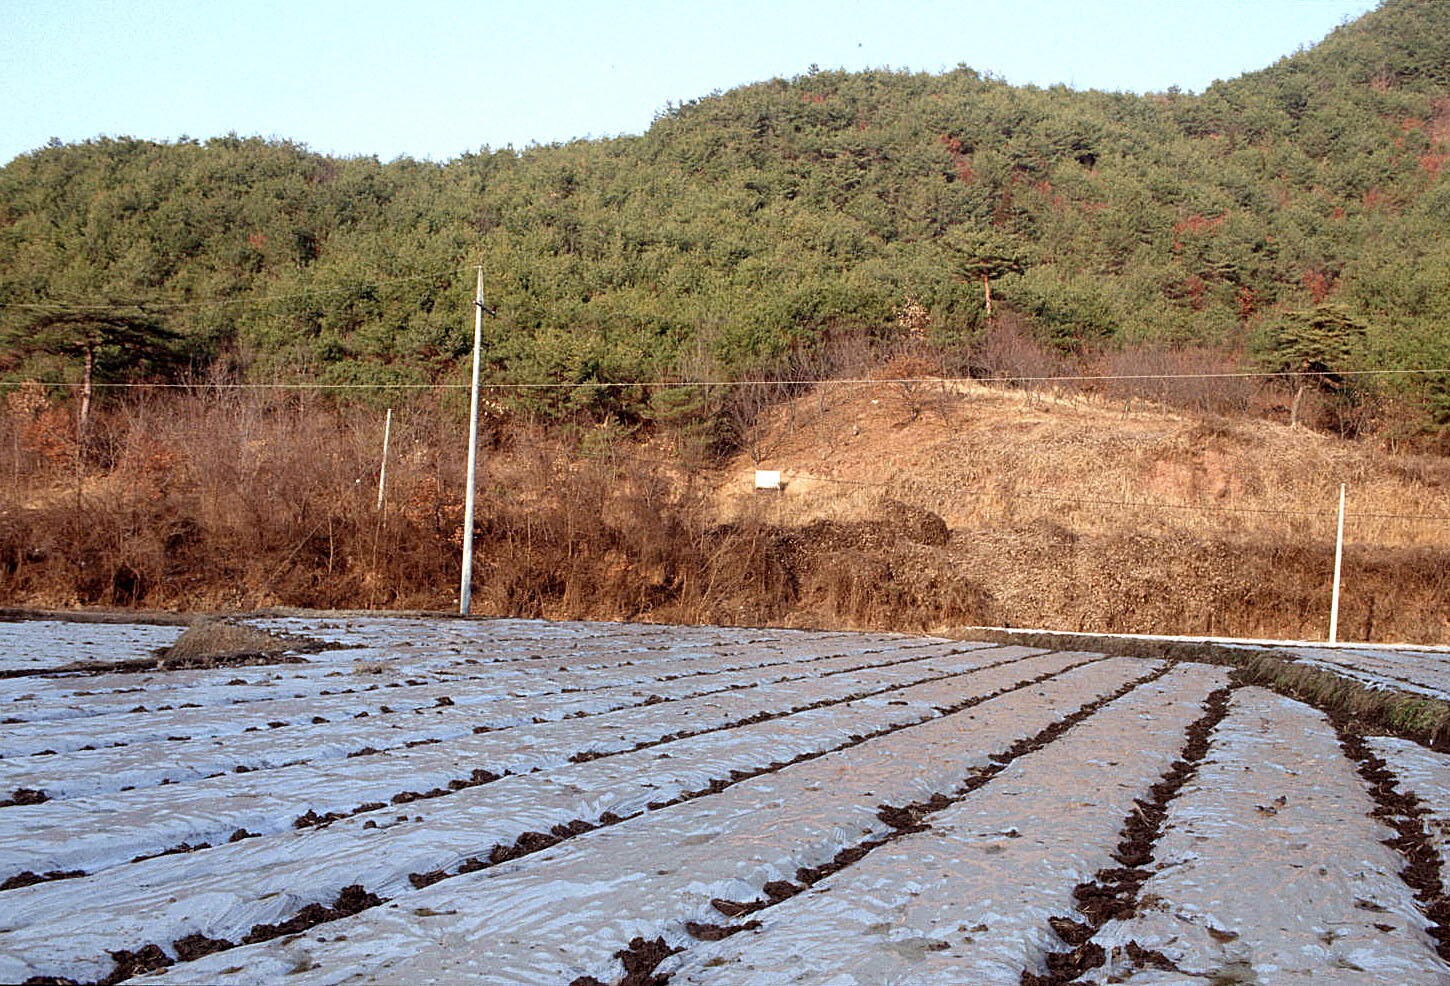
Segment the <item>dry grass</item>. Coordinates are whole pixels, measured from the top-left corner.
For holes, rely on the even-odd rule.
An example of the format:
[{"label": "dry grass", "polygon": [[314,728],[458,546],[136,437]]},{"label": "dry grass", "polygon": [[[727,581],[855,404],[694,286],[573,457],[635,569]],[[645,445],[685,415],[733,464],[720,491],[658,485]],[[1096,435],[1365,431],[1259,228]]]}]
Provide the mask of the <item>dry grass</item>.
[{"label": "dry grass", "polygon": [[714,508],[726,519],[756,511],[777,524],[856,516],[883,492],[940,513],[955,530],[997,529],[1046,519],[1081,533],[1107,534],[1124,530],[1234,537],[1278,536],[1300,541],[1333,536],[1338,485],[1349,483],[1350,543],[1397,547],[1450,546],[1450,521],[1396,520],[1373,515],[1450,517],[1450,461],[1430,455],[1395,455],[1304,429],[1249,419],[1208,418],[1176,412],[1139,400],[1130,410],[1104,397],[1004,389],[984,384],[955,384],[950,414],[902,421],[889,384],[831,388],[825,403],[812,395],[798,401],[788,426],[786,408],[775,411],[780,438],[763,467],[782,470],[788,488],[773,500],[747,495],[751,463],[735,462]]},{"label": "dry grass", "polygon": [[1195,416],[1136,400],[1131,410],[1102,396],[1005,389],[987,384],[955,385],[955,402],[947,416],[902,417],[895,390],[886,383],[831,388],[775,411],[776,454],[762,465],[782,471],[787,486],[780,494],[749,493],[749,462],[729,466],[709,505],[720,520],[792,528],[823,520],[841,523],[871,519],[883,494],[942,515],[954,532],[948,561],[976,590],[977,622],[1105,632],[1211,634],[1318,639],[1327,628],[1338,484],[1350,484],[1342,623],[1344,635],[1365,640],[1443,641],[1450,638],[1450,522],[1436,518],[1450,517],[1450,462],[1433,456],[1395,455],[1372,446],[1266,421]]},{"label": "dry grass", "polygon": [[[1341,480],[1352,483],[1343,625],[1346,636],[1431,642],[1450,639],[1450,525],[1372,520],[1365,513],[1450,514],[1450,467],[1442,460],[1401,456],[1271,423],[1200,418],[1136,402],[1130,411],[1104,397],[1024,391],[977,384],[912,388],[887,380],[819,390],[762,412],[767,465],[785,472],[784,493],[751,494],[749,454],[717,471],[690,471],[666,453],[669,435],[649,446],[605,427],[546,431],[503,413],[488,417],[479,487],[474,612],[516,616],[922,629],[966,623],[1105,631],[1316,637],[1324,632],[1332,558],[1333,497]],[[0,515],[0,605],[57,608],[111,606],[235,611],[267,607],[453,609],[461,557],[464,407],[458,396],[397,411],[386,509],[375,508],[383,413],[373,408],[205,391],[109,408],[83,456],[46,406],[0,416]]]}]

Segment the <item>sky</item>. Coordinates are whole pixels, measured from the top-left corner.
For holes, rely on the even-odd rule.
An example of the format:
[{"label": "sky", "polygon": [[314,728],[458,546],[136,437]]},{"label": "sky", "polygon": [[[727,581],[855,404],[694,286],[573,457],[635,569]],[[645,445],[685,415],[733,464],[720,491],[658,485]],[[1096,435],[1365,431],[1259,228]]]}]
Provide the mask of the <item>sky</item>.
[{"label": "sky", "polygon": [[1176,86],[1188,91],[1271,64],[1375,6],[1374,0],[789,0],[583,2],[579,0],[415,0],[0,0],[0,164],[55,137],[69,142],[105,134],[167,140],[237,134],[293,139],[328,154],[448,160],[468,151],[643,132],[666,106],[755,81],[821,69],[893,68],[937,72],[965,64],[1013,83],[1145,92]]}]

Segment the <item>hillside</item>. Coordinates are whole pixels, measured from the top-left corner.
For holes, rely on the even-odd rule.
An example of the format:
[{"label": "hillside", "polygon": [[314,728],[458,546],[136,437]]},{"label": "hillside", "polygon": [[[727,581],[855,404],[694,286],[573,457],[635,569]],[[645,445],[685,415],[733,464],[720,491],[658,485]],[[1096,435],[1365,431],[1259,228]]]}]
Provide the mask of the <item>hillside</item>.
[{"label": "hillside", "polygon": [[[899,383],[883,382],[808,396],[776,409],[754,442],[759,467],[781,471],[785,487],[780,494],[750,490],[757,459],[744,454],[722,469],[711,499],[713,515],[724,522],[764,524],[805,539],[818,595],[806,591],[800,607],[829,623],[833,609],[853,596],[861,614],[884,620],[895,605],[959,605],[963,621],[1114,632],[1224,633],[1315,639],[1325,634],[1339,483],[1349,484],[1343,627],[1355,639],[1443,639],[1449,634],[1450,466],[1437,456],[1392,455],[1281,424],[1180,413],[1157,404],[980,386],[909,393]],[[893,528],[901,539],[869,535],[859,544],[841,532]]]},{"label": "hillside", "polygon": [[[994,257],[998,309],[1017,313],[1037,341],[1068,361],[1141,345],[1209,344],[1232,363],[1284,367],[1275,348],[1286,314],[1335,304],[1358,328],[1333,368],[1447,366],[1450,192],[1444,173],[1450,114],[1450,5],[1432,0],[1391,0],[1314,48],[1202,93],[1138,95],[1011,86],[963,67],[944,74],[822,72],[750,85],[671,108],[643,136],[471,154],[445,164],[328,158],[291,143],[232,136],[166,145],[120,138],[41,148],[0,168],[0,374],[76,379],[82,348],[94,349],[102,379],[180,379],[219,373],[250,379],[409,384],[455,378],[466,346],[470,264],[481,260],[499,318],[487,324],[491,380],[576,383],[816,372],[822,341],[853,333],[880,345],[909,313],[952,372],[984,371],[982,261]],[[650,423],[681,414],[649,388],[606,388],[538,394],[538,410]],[[1450,420],[1450,381],[1417,379],[1384,386],[1432,403],[1425,423]]]}]

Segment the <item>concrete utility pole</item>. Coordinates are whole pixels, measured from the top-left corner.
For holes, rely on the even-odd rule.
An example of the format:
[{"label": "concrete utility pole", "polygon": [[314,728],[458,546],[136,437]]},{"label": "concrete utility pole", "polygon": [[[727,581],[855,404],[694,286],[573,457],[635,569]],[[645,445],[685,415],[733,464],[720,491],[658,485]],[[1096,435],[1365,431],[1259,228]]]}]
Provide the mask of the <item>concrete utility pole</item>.
[{"label": "concrete utility pole", "polygon": [[477,437],[478,429],[482,322],[485,309],[483,291],[483,268],[480,264],[477,268],[471,387],[469,434],[463,539],[463,552],[460,591],[460,615],[468,615],[471,606]]},{"label": "concrete utility pole", "polygon": [[387,469],[390,442],[392,415],[392,409],[388,408],[386,414],[381,463],[380,468],[377,501],[377,510],[381,511],[384,507]]},{"label": "concrete utility pole", "polygon": [[1328,643],[1337,643],[1338,624],[1345,518],[1346,484],[1341,484],[1339,502],[1331,609],[1328,639]]}]

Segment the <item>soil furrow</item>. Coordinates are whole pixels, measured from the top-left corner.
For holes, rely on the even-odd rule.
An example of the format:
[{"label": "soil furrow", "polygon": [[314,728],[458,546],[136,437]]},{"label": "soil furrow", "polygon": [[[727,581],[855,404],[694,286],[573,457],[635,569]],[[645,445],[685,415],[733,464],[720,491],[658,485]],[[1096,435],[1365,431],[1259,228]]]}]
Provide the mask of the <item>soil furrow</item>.
[{"label": "soil furrow", "polygon": [[[202,728],[207,711],[217,706],[255,711],[258,722],[276,715],[261,710],[337,696],[404,688],[410,676],[436,679],[412,681],[411,686],[445,687],[452,681],[478,680],[496,687],[507,679],[526,685],[537,680],[541,670],[587,676],[575,690],[618,686],[620,669],[632,669],[642,682],[657,680],[661,667],[672,680],[698,673],[717,673],[783,665],[810,665],[853,657],[868,658],[884,651],[880,648],[830,649],[825,655],[788,651],[778,660],[770,659],[781,650],[762,656],[758,650],[710,649],[692,655],[688,648],[676,648],[672,655],[644,658],[632,651],[626,659],[572,663],[570,654],[557,652],[538,657],[491,660],[434,653],[430,655],[403,654],[376,646],[366,653],[352,651],[347,662],[315,662],[291,678],[274,673],[251,679],[243,672],[198,677],[180,688],[171,680],[157,682],[154,676],[125,676],[112,691],[64,687],[54,693],[32,687],[27,694],[0,704],[5,719],[25,732],[51,724],[63,730],[66,721],[120,715],[115,732],[135,713],[173,712],[162,728],[172,731]],[[905,650],[960,646],[958,642],[930,639],[909,644]],[[48,714],[30,721],[16,716],[32,704]],[[130,696],[143,693],[156,708],[149,709]],[[341,687],[359,675],[365,686]],[[227,685],[219,700],[206,692]],[[703,665],[698,671],[679,668],[694,661]],[[281,697],[278,689],[304,689]],[[588,685],[587,677],[606,679],[598,684]]]},{"label": "soil furrow", "polygon": [[[44,790],[50,798],[89,796],[165,783],[187,783],[230,772],[270,769],[285,765],[281,750],[306,742],[285,764],[316,763],[459,738],[468,734],[509,728],[541,719],[582,718],[656,703],[701,697],[730,689],[754,688],[824,676],[807,673],[765,676],[776,663],[761,666],[664,677],[647,683],[657,690],[642,698],[637,682],[594,688],[564,688],[557,695],[475,702],[466,681],[429,687],[432,705],[397,710],[383,704],[382,713],[361,726],[346,715],[337,723],[318,715],[294,732],[232,737],[199,736],[182,747],[148,742],[123,749],[68,754],[60,762],[0,761],[0,785]],[[983,648],[951,648],[943,652],[872,663],[863,655],[845,658],[846,666],[832,672],[855,673],[950,657]],[[302,705],[293,718],[304,722],[310,708]],[[710,687],[660,686],[665,680]],[[714,681],[733,678],[734,683],[715,686]],[[337,710],[324,708],[336,718]]]},{"label": "soil furrow", "polygon": [[[911,801],[945,784],[953,786],[990,763],[987,751],[1004,748],[1080,706],[1082,693],[1108,692],[1141,675],[1141,664],[1132,660],[1094,661],[1037,686],[1005,680],[1014,691],[970,712],[940,716],[853,747],[845,753],[777,769],[717,793],[699,806],[665,808],[635,822],[589,832],[519,863],[446,881],[352,919],[319,944],[312,937],[260,946],[241,956],[207,959],[165,981],[238,980],[221,974],[243,960],[252,978],[305,963],[311,971],[296,982],[336,982],[361,959],[383,980],[406,974],[385,956],[409,954],[411,971],[447,981],[486,973],[497,981],[550,984],[602,969],[624,942],[657,923],[658,908],[667,900],[685,919],[708,920],[710,897],[726,895],[744,881],[759,887],[781,868],[827,863],[856,826],[886,832],[871,803]],[[428,945],[456,935],[489,944],[486,957]],[[407,916],[425,909],[430,916],[421,941]],[[902,758],[910,758],[918,769],[903,771]]]},{"label": "soil furrow", "polygon": [[[63,676],[27,682],[25,692],[0,702],[11,718],[33,706],[48,714],[33,721],[42,722],[57,717],[82,718],[126,712],[134,703],[124,697],[135,693],[139,681],[159,705],[197,707],[194,700],[224,682],[238,681],[219,704],[231,706],[275,700],[277,688],[303,688],[296,698],[314,697],[329,688],[327,680],[352,671],[359,665],[369,665],[402,679],[412,675],[448,677],[463,673],[495,679],[512,672],[523,681],[536,676],[539,669],[560,666],[580,674],[603,674],[623,668],[638,668],[647,678],[651,668],[668,670],[695,662],[708,663],[746,658],[737,668],[762,664],[761,648],[693,648],[682,646],[656,656],[640,649],[626,650],[609,660],[598,660],[594,648],[583,653],[596,659],[578,663],[575,650],[557,650],[538,655],[495,658],[469,656],[462,648],[430,647],[422,651],[390,649],[386,644],[350,650],[341,658],[320,655],[295,670],[266,669],[260,674],[243,668],[214,674],[194,672],[113,675],[114,680],[90,683]],[[843,652],[833,647],[827,655],[789,654],[784,663],[829,659]],[[469,648],[480,654],[495,642],[486,637],[470,642]],[[56,699],[83,698],[83,702],[70,701],[56,709]],[[941,642],[931,641],[914,646],[929,646]],[[858,652],[881,648],[860,648]]]},{"label": "soil furrow", "polygon": [[[977,769],[972,776],[949,792],[938,792],[926,798],[900,806],[881,804],[877,815],[892,831],[857,842],[841,850],[826,864],[797,868],[794,881],[777,880],[764,884],[760,896],[748,901],[717,899],[711,902],[720,914],[733,920],[763,912],[797,896],[817,883],[863,861],[874,851],[929,828],[931,817],[959,803],[988,784],[1021,757],[1040,751],[1107,705],[1171,672],[1173,665],[1164,665],[1088,702],[1030,736],[1018,740],[1005,749],[990,756],[988,764]],[[686,932],[696,940],[717,941],[758,926],[759,921],[747,921],[726,926],[687,922]],[[669,975],[659,975],[650,980],[630,978],[638,974],[638,963],[618,981],[619,986],[632,982],[667,982]],[[604,986],[597,978],[581,977],[570,986]],[[652,976],[659,961],[680,950],[659,955],[646,972]]]},{"label": "soil furrow", "polygon": [[1203,698],[1227,680],[1227,673],[1201,664],[1185,664],[1111,702],[1040,750],[1018,758],[985,786],[926,818],[906,811],[897,819],[903,826],[930,825],[881,846],[840,872],[755,915],[762,927],[749,934],[728,935],[718,944],[698,943],[662,970],[681,983],[747,986],[789,966],[792,982],[808,986],[842,982],[909,982],[922,986],[1017,982],[1021,969],[1058,944],[1048,918],[1072,907],[1071,888],[1108,864],[1125,812],[1180,754],[1183,732],[1200,715]]},{"label": "soil furrow", "polygon": [[[588,819],[580,818],[553,827],[549,832],[523,832],[512,843],[500,843],[449,868],[413,873],[408,878],[414,888],[427,887],[450,878],[478,872],[549,849],[597,828],[609,828],[653,812],[729,790],[746,781],[856,747],[869,742],[971,708],[989,700],[1038,685],[1082,667],[1100,662],[1102,657],[1094,655],[1047,672],[929,711],[926,718],[850,735],[844,742],[836,743],[748,769],[735,769],[696,788],[685,790],[672,797],[649,803],[644,809],[620,814],[609,812]],[[851,699],[818,702],[798,711],[829,708],[848,702],[892,693],[1014,665],[1027,658],[1008,658],[974,670],[920,680],[904,685],[895,685]],[[239,943],[228,943],[225,947],[275,938],[268,928],[295,927],[315,905],[310,905],[289,919],[253,928]],[[153,942],[125,952],[135,954],[157,945]],[[769,716],[772,721],[796,713]]]},{"label": "soil furrow", "polygon": [[1375,804],[1370,816],[1393,830],[1397,834],[1384,843],[1402,856],[1405,864],[1400,874],[1429,922],[1428,932],[1435,941],[1437,954],[1450,963],[1450,900],[1445,883],[1442,860],[1425,822],[1429,813],[1416,793],[1402,787],[1387,763],[1368,748],[1363,737],[1342,717],[1331,717],[1345,755],[1355,766]]},{"label": "soil furrow", "polygon": [[[296,818],[344,817],[388,803],[401,804],[424,797],[440,797],[478,783],[476,770],[496,775],[556,767],[585,752],[622,752],[635,746],[623,738],[629,731],[643,731],[653,740],[677,733],[670,719],[713,729],[763,711],[787,714],[771,704],[788,702],[791,689],[781,686],[765,694],[724,691],[699,700],[625,710],[588,719],[547,722],[526,732],[465,737],[445,746],[421,747],[384,758],[364,758],[351,763],[368,766],[338,766],[322,778],[308,765],[276,770],[246,784],[230,779],[186,785],[186,802],[160,787],[116,797],[62,801],[14,811],[17,824],[0,848],[6,872],[84,869],[90,872],[184,843],[216,843],[240,826],[266,835],[290,827]],[[854,694],[872,694],[873,688],[823,688],[809,678],[794,684],[801,695],[828,691],[824,701],[847,701]],[[978,650],[942,659],[946,663],[980,668],[994,651]],[[894,688],[935,677],[888,669],[882,673]],[[430,786],[398,790],[397,777],[427,778]],[[1008,661],[1024,658],[1021,650],[1009,652]],[[477,765],[459,770],[460,759]],[[657,711],[672,708],[669,718]]]},{"label": "soil furrow", "polygon": [[1171,803],[1193,776],[1208,752],[1211,734],[1227,713],[1234,685],[1213,691],[1204,702],[1204,714],[1188,727],[1181,755],[1125,817],[1114,857],[1119,866],[1100,871],[1093,880],[1078,885],[1074,891],[1078,914],[1050,919],[1051,928],[1069,949],[1046,954],[1047,976],[1024,969],[1021,978],[1022,986],[1055,986],[1072,981],[1086,971],[1104,964],[1104,950],[1091,939],[1108,920],[1131,916],[1138,904],[1139,891],[1149,872],[1144,868],[1151,860]]},{"label": "soil furrow", "polygon": [[[1450,967],[1440,959],[1423,897],[1419,901],[1407,881],[1426,877],[1409,831],[1396,831],[1366,786],[1387,785],[1388,776],[1347,756],[1343,739],[1322,712],[1259,688],[1239,687],[1212,736],[1213,750],[1171,802],[1148,852],[1125,856],[1122,871],[1105,873],[1078,898],[1091,939],[1057,956],[1048,977],[1024,982],[1151,983],[1168,975],[1237,981],[1312,981],[1339,986],[1429,986],[1450,981]],[[1408,806],[1399,802],[1388,813],[1401,819]]]}]

